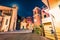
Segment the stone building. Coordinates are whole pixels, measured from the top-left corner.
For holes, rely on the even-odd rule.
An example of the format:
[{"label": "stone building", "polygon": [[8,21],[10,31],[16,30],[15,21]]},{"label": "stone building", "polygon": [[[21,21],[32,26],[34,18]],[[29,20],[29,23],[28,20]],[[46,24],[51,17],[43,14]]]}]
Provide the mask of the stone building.
[{"label": "stone building", "polygon": [[0,7],[0,31],[5,31],[3,32],[7,31],[11,31],[16,30],[16,26],[17,16],[17,8],[15,4],[11,9],[11,7],[1,6]]},{"label": "stone building", "polygon": [[39,7],[35,7],[33,10],[33,14],[34,24],[36,26],[40,26],[41,22],[41,18],[40,15],[41,11]]}]

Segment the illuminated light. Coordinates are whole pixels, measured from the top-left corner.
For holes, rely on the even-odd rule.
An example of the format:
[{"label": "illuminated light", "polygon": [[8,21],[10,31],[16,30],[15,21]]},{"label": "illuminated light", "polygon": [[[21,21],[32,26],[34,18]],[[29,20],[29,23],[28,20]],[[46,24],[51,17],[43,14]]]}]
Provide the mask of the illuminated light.
[{"label": "illuminated light", "polygon": [[49,13],[53,15],[54,16],[56,21],[60,21],[60,11],[59,7],[55,7],[54,9],[49,10]]},{"label": "illuminated light", "polygon": [[38,22],[36,21],[38,20],[34,19],[35,22]]}]

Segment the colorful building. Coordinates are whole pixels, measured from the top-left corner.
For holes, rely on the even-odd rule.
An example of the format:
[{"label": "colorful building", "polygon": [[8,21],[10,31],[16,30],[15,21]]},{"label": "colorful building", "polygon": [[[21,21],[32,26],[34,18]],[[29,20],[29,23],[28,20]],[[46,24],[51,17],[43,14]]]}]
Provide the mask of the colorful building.
[{"label": "colorful building", "polygon": [[[55,40],[60,40],[60,0],[42,0],[42,1],[48,8],[44,10],[45,12],[43,13],[49,13],[50,17],[46,18],[48,17],[42,19],[42,21],[44,25],[45,37]],[[43,12],[43,11],[42,10],[42,12]]]},{"label": "colorful building", "polygon": [[15,4],[12,8],[4,6],[0,6],[0,31],[5,31],[3,32],[7,31],[11,31],[16,30],[16,26],[17,16],[17,6]]},{"label": "colorful building", "polygon": [[32,30],[33,28],[32,18],[31,17],[27,17],[26,19],[25,17],[21,23],[21,25],[20,29]]},{"label": "colorful building", "polygon": [[33,10],[33,13],[34,25],[39,26],[40,26],[41,22],[41,18],[40,15],[41,11],[39,7],[35,7]]},{"label": "colorful building", "polygon": [[28,29],[26,28],[27,24],[25,17],[22,22],[21,20],[21,22],[20,26],[21,24],[20,29]]},{"label": "colorful building", "polygon": [[52,27],[53,26],[52,23],[53,25],[52,20],[53,20],[50,14],[44,10],[42,8],[42,21],[44,29],[45,35],[45,37],[48,37],[49,39],[49,37],[54,39],[53,31],[51,30],[53,30]]},{"label": "colorful building", "polygon": [[27,20],[27,28],[31,30],[33,30],[34,25],[33,27],[32,17],[28,17],[26,18]]},{"label": "colorful building", "polygon": [[28,17],[26,18],[27,22],[28,23],[32,23],[32,17]]}]

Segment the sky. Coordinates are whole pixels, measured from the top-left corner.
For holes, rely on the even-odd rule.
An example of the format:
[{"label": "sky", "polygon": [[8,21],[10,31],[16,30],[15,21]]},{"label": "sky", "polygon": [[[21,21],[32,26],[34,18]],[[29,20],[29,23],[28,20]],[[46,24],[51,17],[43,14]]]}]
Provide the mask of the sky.
[{"label": "sky", "polygon": [[10,7],[14,4],[16,4],[18,7],[18,15],[24,17],[33,16],[33,10],[35,6],[37,6],[41,8],[42,8],[43,4],[44,5],[41,0],[0,0],[0,5],[6,6],[10,6]]}]

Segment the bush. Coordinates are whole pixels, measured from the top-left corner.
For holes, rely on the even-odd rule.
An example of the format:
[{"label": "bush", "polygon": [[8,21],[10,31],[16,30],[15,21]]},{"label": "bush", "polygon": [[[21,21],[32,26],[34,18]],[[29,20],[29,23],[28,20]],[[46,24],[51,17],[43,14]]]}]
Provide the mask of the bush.
[{"label": "bush", "polygon": [[42,32],[40,27],[35,26],[34,29],[34,33],[42,35],[41,34]]}]

